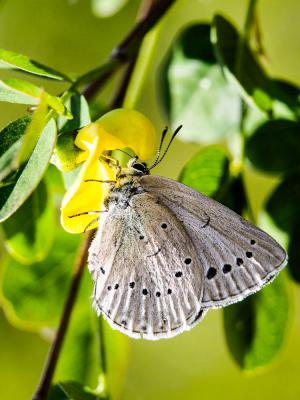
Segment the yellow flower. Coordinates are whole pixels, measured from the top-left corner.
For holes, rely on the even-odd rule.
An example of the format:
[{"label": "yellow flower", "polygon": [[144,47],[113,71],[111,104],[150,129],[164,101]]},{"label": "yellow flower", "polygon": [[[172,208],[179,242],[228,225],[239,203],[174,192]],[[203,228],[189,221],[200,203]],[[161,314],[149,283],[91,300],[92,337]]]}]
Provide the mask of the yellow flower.
[{"label": "yellow flower", "polygon": [[[115,175],[113,169],[106,163],[99,159],[104,151],[126,148],[131,148],[140,159],[144,161],[149,159],[154,155],[156,147],[156,135],[155,130],[151,122],[142,114],[134,110],[120,109],[116,109],[106,114],[94,123],[88,125],[80,130],[75,140],[75,145],[82,150],[77,157],[76,163],[84,163],[76,180],[64,197],[61,210],[61,222],[64,229],[71,233],[82,233],[91,221],[95,220],[99,215],[83,215],[71,218],[70,216],[84,212],[93,211],[99,211],[104,209],[103,202],[107,194],[108,184],[93,182],[84,182],[88,179],[107,180],[115,180]],[[97,227],[98,223],[96,220],[94,224],[89,225],[88,230]]]}]

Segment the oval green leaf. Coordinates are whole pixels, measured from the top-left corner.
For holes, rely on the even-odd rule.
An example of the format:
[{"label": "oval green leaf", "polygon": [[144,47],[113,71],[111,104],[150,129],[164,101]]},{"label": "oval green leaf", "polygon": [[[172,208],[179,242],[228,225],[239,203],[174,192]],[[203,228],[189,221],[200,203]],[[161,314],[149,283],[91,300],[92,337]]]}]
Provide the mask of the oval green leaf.
[{"label": "oval green leaf", "polygon": [[241,302],[230,306],[224,309],[224,321],[227,344],[233,357],[240,367],[245,370],[254,370],[269,365],[279,353],[282,348],[287,331],[289,315],[289,301],[286,275],[282,272],[278,278],[265,288],[258,293],[249,297]]},{"label": "oval green leaf", "polygon": [[280,119],[269,121],[260,126],[246,142],[246,155],[256,168],[260,169],[268,173],[284,173],[295,169],[300,166],[300,123],[288,120]]},{"label": "oval green leaf", "polygon": [[35,262],[42,261],[47,255],[53,242],[55,230],[55,218],[56,214],[52,198],[49,194],[45,182],[41,181],[38,187],[15,213],[7,220],[1,224],[4,237],[4,242],[9,254],[19,262],[25,264],[31,264]]},{"label": "oval green leaf", "polygon": [[211,197],[217,197],[222,187],[229,180],[229,158],[227,153],[223,148],[216,146],[212,146],[201,150],[192,157],[184,167],[179,177],[179,181],[202,193]]},{"label": "oval green leaf", "polygon": [[16,69],[35,75],[57,80],[62,80],[71,81],[69,77],[57,71],[31,59],[26,56],[10,51],[4,49],[0,49],[0,68]]},{"label": "oval green leaf", "polygon": [[294,173],[283,180],[274,191],[269,198],[266,204],[266,211],[271,217],[274,223],[282,230],[288,233],[292,233],[295,229],[300,223],[300,173]]},{"label": "oval green leaf", "polygon": [[238,93],[229,82],[227,82],[214,56],[213,49],[210,39],[210,24],[197,24],[186,28],[175,41],[162,69],[161,75],[162,83],[160,87],[163,91],[163,98],[172,126],[184,125],[179,137],[182,140],[204,143],[212,143],[227,135],[237,132],[239,128],[240,110],[240,102]]},{"label": "oval green leaf", "polygon": [[0,222],[2,222],[11,216],[27,199],[36,188],[41,180],[48,166],[53,150],[56,138],[56,125],[53,119],[51,119],[44,129],[30,158],[26,164],[13,176],[8,177],[0,189]]}]

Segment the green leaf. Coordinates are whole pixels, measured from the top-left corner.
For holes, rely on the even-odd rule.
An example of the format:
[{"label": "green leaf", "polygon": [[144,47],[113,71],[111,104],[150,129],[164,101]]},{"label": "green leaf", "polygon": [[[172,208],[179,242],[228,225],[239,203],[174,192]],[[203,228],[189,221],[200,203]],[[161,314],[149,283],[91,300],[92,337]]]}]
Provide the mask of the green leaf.
[{"label": "green leaf", "polygon": [[73,119],[70,120],[60,115],[57,121],[58,129],[61,134],[66,133],[73,132],[85,126],[91,122],[90,114],[89,110],[89,106],[84,96],[76,93],[65,103],[66,109],[73,115]]},{"label": "green leaf", "polygon": [[290,240],[288,248],[288,252],[289,258],[288,265],[289,271],[293,279],[299,284],[300,282],[300,224],[298,224],[294,229],[292,233],[291,232]]},{"label": "green leaf", "polygon": [[289,302],[286,276],[282,272],[279,277],[269,285],[258,293],[249,297],[241,302],[230,306],[224,309],[224,319],[226,338],[229,349],[235,360],[242,369],[247,370],[253,370],[270,364],[278,354],[283,346],[288,324],[289,312]]},{"label": "green leaf", "polygon": [[57,80],[65,80],[70,81],[70,78],[63,74],[39,63],[23,55],[10,51],[4,49],[0,49],[0,67],[10,69],[18,69],[26,72],[32,74],[40,76]]},{"label": "green leaf", "polygon": [[30,158],[26,164],[13,176],[7,178],[0,188],[0,223],[8,218],[23,204],[38,185],[42,178],[47,168],[52,153],[56,138],[56,126],[54,121],[52,118],[44,129]]},{"label": "green leaf", "polygon": [[229,158],[227,153],[223,148],[216,146],[212,146],[201,150],[194,156],[190,159],[181,172],[179,179],[181,182],[210,197],[217,197],[224,184],[229,180]]},{"label": "green leaf", "polygon": [[239,175],[230,178],[229,182],[224,186],[217,197],[217,200],[226,206],[230,208],[240,215],[242,215],[246,208],[247,202],[245,190],[242,177],[243,176]]},{"label": "green leaf", "polygon": [[258,168],[269,173],[283,173],[297,168],[300,164],[300,142],[299,138],[300,134],[300,123],[288,120],[279,119],[269,121],[260,126],[246,142],[246,154],[250,161]]},{"label": "green leaf", "polygon": [[86,270],[82,279],[81,285],[69,326],[55,374],[55,379],[57,382],[62,381],[76,381],[83,384],[93,385],[97,385],[98,365],[98,356],[99,352],[96,332],[97,328],[96,313],[92,307],[91,296],[93,290],[91,277],[87,270]]},{"label": "green leaf", "polygon": [[70,235],[65,232],[59,227],[56,233],[55,241],[47,258],[41,262],[31,264],[25,267],[12,259],[7,259],[4,266],[2,273],[1,303],[10,322],[17,327],[28,329],[35,331],[39,331],[45,327],[54,327],[58,322],[66,296],[67,290],[69,286],[73,265],[76,255],[79,239],[78,235]]},{"label": "green leaf", "polygon": [[248,44],[240,36],[236,28],[230,22],[220,15],[216,15],[213,20],[212,33],[212,38],[218,59],[229,79],[235,82],[247,102],[254,103],[266,111],[270,111],[272,107],[272,101],[270,97],[271,88],[271,84],[265,72],[254,56]]},{"label": "green leaf", "polygon": [[55,231],[55,218],[56,214],[52,198],[48,193],[46,185],[42,180],[38,187],[15,213],[12,217],[2,223],[2,228],[5,244],[8,251],[15,259],[21,263],[28,264],[35,262],[42,261],[47,255],[53,242]]},{"label": "green leaf", "polygon": [[226,81],[220,67],[215,59],[210,38],[210,26],[206,24],[197,24],[186,28],[175,41],[163,67],[161,87],[163,91],[163,97],[169,118],[174,126],[182,124],[183,128],[179,136],[182,140],[197,142],[212,143],[227,135],[237,132],[239,128],[240,110],[240,100],[237,91],[230,83]]},{"label": "green leaf", "polygon": [[8,124],[5,128],[1,130],[0,135],[0,183],[5,178],[15,169],[16,165],[15,161],[22,142],[21,139],[24,134],[27,127],[31,120],[30,116],[25,116]]},{"label": "green leaf", "polygon": [[266,210],[271,217],[275,224],[282,230],[291,234],[300,223],[300,173],[294,173],[287,177],[282,181],[271,195],[268,200],[266,204]]},{"label": "green leaf", "polygon": [[267,113],[277,117],[289,117],[293,118],[293,113],[299,113],[299,88],[293,85],[280,81],[272,80],[267,74],[256,58],[249,45],[230,22],[220,15],[216,15],[213,22],[212,31],[212,40],[214,44],[216,55],[224,70],[225,75],[235,84],[236,88],[247,103],[251,105],[255,105]]},{"label": "green leaf", "polygon": [[19,139],[23,136],[26,128],[31,120],[30,116],[26,115],[26,116],[20,118],[10,123],[0,131],[0,157]]},{"label": "green leaf", "polygon": [[8,79],[4,80],[0,80],[0,101],[4,101],[14,103],[33,105],[39,104],[41,96],[44,94],[47,104],[55,111],[59,114],[66,116],[68,118],[72,118],[72,115],[68,111],[62,102],[60,98],[51,95],[47,93],[41,88],[29,82],[17,79]]},{"label": "green leaf", "polygon": [[16,165],[20,166],[29,159],[33,151],[44,128],[46,123],[47,109],[47,104],[45,100],[45,96],[42,95],[40,102],[29,124],[26,128],[25,134],[22,138],[22,142],[19,150],[16,156],[15,161]]},{"label": "green leaf", "polygon": [[96,16],[104,18],[111,17],[122,9],[128,1],[129,0],[92,0],[92,10],[93,12]]}]

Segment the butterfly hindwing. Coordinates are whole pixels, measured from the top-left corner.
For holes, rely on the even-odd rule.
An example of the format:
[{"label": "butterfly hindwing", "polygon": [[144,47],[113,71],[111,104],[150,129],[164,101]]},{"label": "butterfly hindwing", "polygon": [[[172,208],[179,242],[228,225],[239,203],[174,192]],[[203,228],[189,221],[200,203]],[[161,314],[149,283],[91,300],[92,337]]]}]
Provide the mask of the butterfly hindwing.
[{"label": "butterfly hindwing", "polygon": [[200,267],[203,271],[205,281],[202,302],[202,308],[221,307],[241,300],[248,295],[258,290],[274,278],[286,263],[286,253],[278,243],[267,234],[226,207],[210,198],[205,196],[182,184],[167,178],[155,176],[143,176],[140,182],[144,189],[158,197],[160,202],[172,211],[182,224],[182,229],[186,231],[197,252]]},{"label": "butterfly hindwing", "polygon": [[203,313],[200,309],[203,292],[204,275],[196,251],[189,237],[173,213],[165,206],[159,203],[157,197],[146,193],[131,197],[130,204],[126,209],[114,205],[102,218],[99,229],[89,251],[89,266],[95,282],[94,303],[98,312],[102,312],[105,317],[112,326],[124,332],[132,337],[143,337],[147,339],[155,339],[173,336],[189,328],[202,317]]}]

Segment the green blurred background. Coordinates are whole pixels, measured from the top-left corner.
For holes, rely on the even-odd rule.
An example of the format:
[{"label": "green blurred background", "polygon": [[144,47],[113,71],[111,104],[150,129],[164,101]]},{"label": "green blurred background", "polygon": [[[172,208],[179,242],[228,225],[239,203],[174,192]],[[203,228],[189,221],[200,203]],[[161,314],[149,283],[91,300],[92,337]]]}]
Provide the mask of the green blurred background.
[{"label": "green blurred background", "polygon": [[[279,357],[269,369],[250,375],[240,371],[227,351],[223,329],[222,311],[210,311],[202,323],[193,330],[171,340],[152,342],[130,340],[130,358],[122,398],[126,400],[151,399],[222,399],[282,399],[295,400],[300,398],[300,289],[293,285],[294,307],[286,345]],[[23,53],[43,63],[59,70],[78,74],[88,70],[104,61],[111,50],[133,25],[140,1],[130,0],[123,10],[112,18],[100,19],[93,14],[89,0],[0,0],[0,47]],[[0,399],[29,400],[38,381],[49,344],[38,335],[16,329],[7,322],[4,315],[0,310]],[[234,0],[219,1],[207,0],[178,0],[161,27],[159,44],[154,52],[144,86],[138,101],[137,108],[153,120],[159,132],[164,125],[164,116],[160,109],[157,93],[156,71],[173,37],[181,26],[197,21],[209,21],[215,12],[222,12],[239,25],[243,21],[248,1]],[[300,35],[299,26],[300,4],[299,0],[261,0],[258,5],[263,37],[269,63],[268,69],[273,74],[300,84],[299,56],[300,52]],[[165,160],[154,173],[176,178],[184,164],[198,150],[197,146],[176,141]],[[247,183],[257,188],[252,192],[252,201],[257,210],[274,183],[274,179],[251,172]],[[1,103],[0,126],[22,114],[24,107]],[[58,88],[57,84],[49,83],[47,88],[54,93]]]}]

